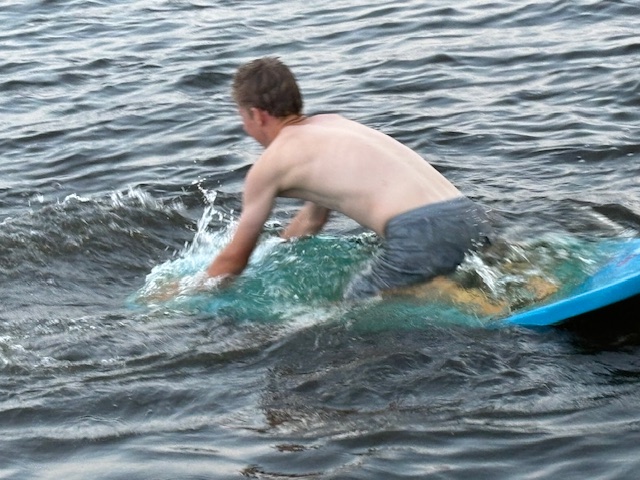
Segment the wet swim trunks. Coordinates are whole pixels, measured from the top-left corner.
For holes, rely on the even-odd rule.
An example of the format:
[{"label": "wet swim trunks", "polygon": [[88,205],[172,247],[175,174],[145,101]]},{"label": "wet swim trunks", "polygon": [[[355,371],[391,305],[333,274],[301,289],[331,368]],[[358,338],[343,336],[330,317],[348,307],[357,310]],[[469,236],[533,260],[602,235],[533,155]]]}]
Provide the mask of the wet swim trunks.
[{"label": "wet swim trunks", "polygon": [[462,262],[466,253],[489,243],[491,228],[485,212],[467,197],[459,197],[452,200],[426,205],[399,215],[391,219],[385,227],[385,236],[381,252],[365,270],[354,278],[348,286],[344,294],[344,299],[354,299],[377,295],[383,290],[427,281],[439,275],[452,273]]}]

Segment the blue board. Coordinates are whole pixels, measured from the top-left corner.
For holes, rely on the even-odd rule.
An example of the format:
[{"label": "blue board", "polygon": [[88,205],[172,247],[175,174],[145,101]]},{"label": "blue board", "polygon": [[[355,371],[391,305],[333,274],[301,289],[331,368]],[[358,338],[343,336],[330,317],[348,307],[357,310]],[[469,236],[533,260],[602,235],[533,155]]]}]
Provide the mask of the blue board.
[{"label": "blue board", "polygon": [[612,254],[611,260],[582,284],[571,291],[567,297],[544,305],[535,307],[512,315],[502,320],[508,324],[528,326],[543,326],[556,325],[567,320],[625,301],[637,296],[640,298],[640,240],[631,240],[617,245]]}]

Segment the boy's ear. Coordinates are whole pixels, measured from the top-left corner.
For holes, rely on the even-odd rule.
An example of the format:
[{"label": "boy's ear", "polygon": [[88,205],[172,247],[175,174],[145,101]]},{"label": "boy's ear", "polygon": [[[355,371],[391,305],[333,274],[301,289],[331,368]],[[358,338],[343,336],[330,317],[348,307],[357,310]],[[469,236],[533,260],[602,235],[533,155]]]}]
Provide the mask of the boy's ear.
[{"label": "boy's ear", "polygon": [[266,111],[256,107],[252,107],[250,110],[251,115],[254,120],[258,121],[260,126],[262,126],[267,122],[267,118],[270,114]]}]

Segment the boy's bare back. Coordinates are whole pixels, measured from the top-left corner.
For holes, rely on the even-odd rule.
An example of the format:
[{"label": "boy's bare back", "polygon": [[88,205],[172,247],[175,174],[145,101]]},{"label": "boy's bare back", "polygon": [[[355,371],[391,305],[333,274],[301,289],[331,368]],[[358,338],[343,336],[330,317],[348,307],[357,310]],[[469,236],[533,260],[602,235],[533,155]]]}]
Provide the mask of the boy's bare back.
[{"label": "boy's bare back", "polygon": [[[387,135],[336,114],[325,114],[301,119],[282,128],[253,167],[258,175],[251,175],[249,179],[264,179],[277,184],[277,195],[305,199],[328,209],[339,211],[382,236],[387,221],[397,215],[421,206],[458,197],[462,194],[433,167],[416,153]],[[248,182],[247,188],[265,188],[258,184],[253,186]]]}]

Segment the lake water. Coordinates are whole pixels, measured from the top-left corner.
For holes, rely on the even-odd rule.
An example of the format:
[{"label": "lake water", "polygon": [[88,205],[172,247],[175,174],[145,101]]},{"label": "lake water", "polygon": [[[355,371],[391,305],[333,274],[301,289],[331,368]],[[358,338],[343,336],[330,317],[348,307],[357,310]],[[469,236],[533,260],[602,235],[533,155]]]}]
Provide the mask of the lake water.
[{"label": "lake water", "polygon": [[638,237],[640,230],[640,6],[635,0],[400,2],[384,4],[354,0],[327,3],[211,0],[7,0],[0,7],[0,476],[5,479],[478,479],[635,479],[640,465],[640,328],[603,315],[595,330],[496,328],[496,318],[420,300],[402,298],[351,306],[338,301],[344,284],[377,247],[376,238],[337,215],[320,238],[281,244],[273,233],[295,213],[296,202],[279,202],[248,272],[225,293],[183,295],[169,302],[147,300],[164,281],[189,281],[225,243],[239,212],[244,174],[262,149],[244,134],[229,92],[232,75],[240,63],[266,55],[280,56],[299,77],[307,113],[334,111],[384,131],[419,152],[470,197],[490,209],[503,245],[492,257],[470,257],[456,275],[519,308],[533,301],[527,283],[540,278],[564,290],[582,281],[603,262],[602,245]]}]

